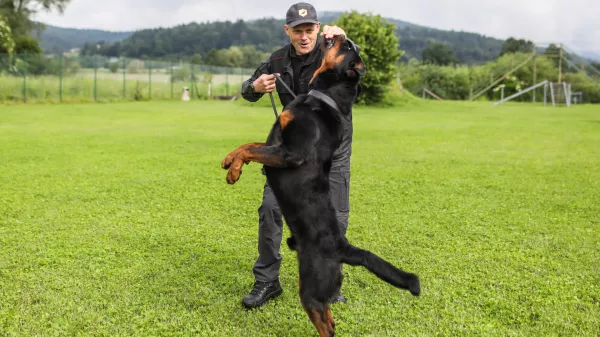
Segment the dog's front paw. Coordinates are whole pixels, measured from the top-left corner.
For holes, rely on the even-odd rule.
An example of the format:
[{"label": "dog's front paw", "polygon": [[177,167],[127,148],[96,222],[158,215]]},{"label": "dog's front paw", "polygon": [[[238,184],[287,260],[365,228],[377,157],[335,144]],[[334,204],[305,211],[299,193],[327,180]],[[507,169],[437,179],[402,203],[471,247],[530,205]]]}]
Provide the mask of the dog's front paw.
[{"label": "dog's front paw", "polygon": [[224,169],[229,169],[230,166],[234,159],[233,152],[231,152],[224,158],[221,164],[221,167]]},{"label": "dog's front paw", "polygon": [[244,163],[244,161],[238,158],[234,158],[229,164],[228,166],[229,168],[228,173],[226,178],[228,183],[229,184],[233,184],[238,181],[242,173],[242,172],[241,168]]}]

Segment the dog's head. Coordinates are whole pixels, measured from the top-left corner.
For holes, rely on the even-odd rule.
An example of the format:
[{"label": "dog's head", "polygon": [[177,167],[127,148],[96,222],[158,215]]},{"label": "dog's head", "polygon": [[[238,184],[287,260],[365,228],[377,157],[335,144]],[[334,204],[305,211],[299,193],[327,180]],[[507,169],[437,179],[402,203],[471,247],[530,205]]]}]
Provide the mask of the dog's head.
[{"label": "dog's head", "polygon": [[321,78],[327,82],[335,82],[346,81],[352,83],[358,83],[361,77],[365,75],[366,71],[365,65],[360,55],[360,48],[350,40],[346,39],[342,34],[332,39],[325,39],[322,41],[321,48],[323,55],[323,60],[321,65],[314,73],[310,83],[313,83],[317,78]]}]

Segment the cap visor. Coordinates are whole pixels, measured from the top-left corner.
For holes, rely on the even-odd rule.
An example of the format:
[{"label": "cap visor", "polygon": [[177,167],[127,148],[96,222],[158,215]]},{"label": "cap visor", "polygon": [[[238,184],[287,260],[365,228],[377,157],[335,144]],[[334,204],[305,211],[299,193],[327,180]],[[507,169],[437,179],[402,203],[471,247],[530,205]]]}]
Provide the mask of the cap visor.
[{"label": "cap visor", "polygon": [[306,23],[317,24],[318,22],[318,21],[311,19],[300,19],[302,20],[297,20],[287,24],[287,25],[291,27],[295,27],[302,24],[308,24]]}]

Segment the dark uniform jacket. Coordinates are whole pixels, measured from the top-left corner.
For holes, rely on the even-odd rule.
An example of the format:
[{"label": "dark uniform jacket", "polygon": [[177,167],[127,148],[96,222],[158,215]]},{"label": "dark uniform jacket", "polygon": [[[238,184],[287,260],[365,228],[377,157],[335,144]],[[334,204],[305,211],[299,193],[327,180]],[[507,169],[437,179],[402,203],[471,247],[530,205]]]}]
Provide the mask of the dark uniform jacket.
[{"label": "dark uniform jacket", "polygon": [[[242,84],[242,97],[248,101],[254,102],[260,99],[264,95],[261,93],[253,93],[250,84],[263,74],[279,73],[280,77],[291,90],[297,95],[309,93],[308,86],[313,74],[315,70],[319,68],[322,62],[322,54],[320,46],[321,42],[320,37],[313,50],[301,60],[295,60],[292,63],[292,58],[299,57],[295,55],[295,49],[290,43],[272,54],[263,62],[262,62],[253,75]],[[352,126],[352,116],[350,113],[341,144],[334,154],[332,169],[342,170],[344,171],[349,170],[353,129]],[[294,98],[285,88],[278,79],[276,82],[276,89],[284,109]]]}]

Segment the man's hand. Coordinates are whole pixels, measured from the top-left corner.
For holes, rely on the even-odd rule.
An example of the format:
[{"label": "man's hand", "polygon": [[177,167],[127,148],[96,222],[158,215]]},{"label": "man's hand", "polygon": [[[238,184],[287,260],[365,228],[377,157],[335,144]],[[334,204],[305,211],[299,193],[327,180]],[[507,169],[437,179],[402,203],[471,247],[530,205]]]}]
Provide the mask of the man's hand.
[{"label": "man's hand", "polygon": [[276,84],[276,79],[275,75],[271,74],[263,74],[259,77],[253,82],[254,90],[257,93],[269,93],[274,91],[276,87],[275,82]]},{"label": "man's hand", "polygon": [[336,37],[337,36],[342,35],[345,37],[346,35],[344,31],[344,30],[337,26],[333,26],[325,25],[324,27],[323,25],[323,30],[320,35],[327,39]]}]

